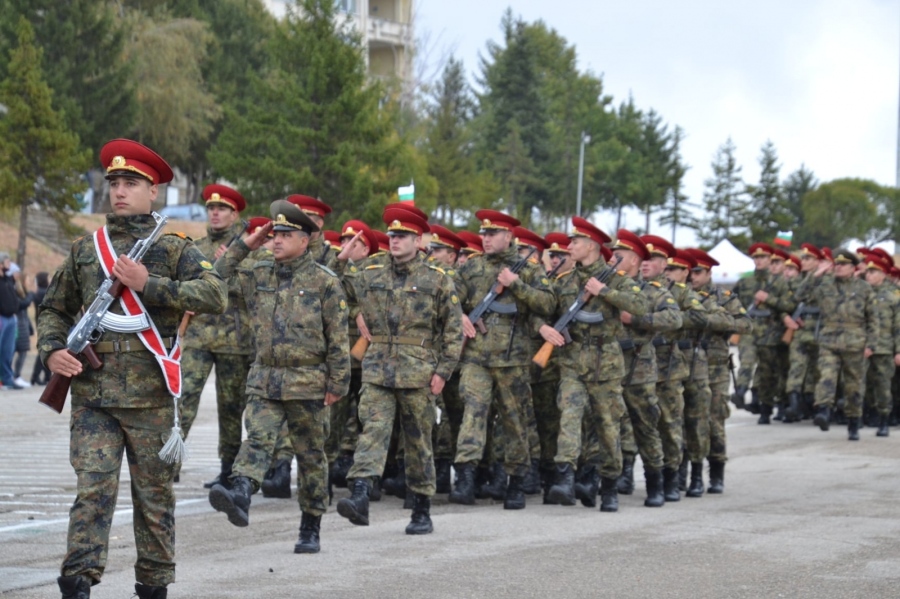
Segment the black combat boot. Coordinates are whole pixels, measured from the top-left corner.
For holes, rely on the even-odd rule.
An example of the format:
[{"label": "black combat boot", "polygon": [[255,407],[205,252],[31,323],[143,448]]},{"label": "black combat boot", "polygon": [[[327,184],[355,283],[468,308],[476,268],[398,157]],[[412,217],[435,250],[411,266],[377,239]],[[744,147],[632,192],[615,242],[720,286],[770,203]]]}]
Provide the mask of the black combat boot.
[{"label": "black combat boot", "polygon": [[804,420],[813,418],[815,411],[814,405],[815,401],[814,393],[804,393],[802,397],[803,397],[802,408],[802,417]]},{"label": "black combat boot", "polygon": [[541,468],[541,482],[543,497],[543,505],[556,505],[557,503],[549,499],[549,491],[555,483],[556,473],[555,464],[553,468]]},{"label": "black combat boot", "polygon": [[663,476],[661,470],[653,470],[644,468],[647,496],[644,503],[645,507],[662,507],[666,501],[663,492]]},{"label": "black combat boot", "polygon": [[623,468],[621,473],[617,480],[617,490],[619,494],[630,495],[634,492],[634,473],[633,469],[634,465],[634,457],[623,457]]},{"label": "black combat boot", "polygon": [[247,477],[239,476],[232,479],[230,489],[220,484],[214,485],[209,494],[209,502],[215,510],[226,513],[229,521],[235,526],[244,527],[249,524],[249,510],[253,488],[251,480]]},{"label": "black combat boot", "polygon": [[815,414],[813,421],[815,425],[819,426],[822,431],[829,431],[831,415],[829,406],[823,405],[816,407]]},{"label": "black combat boot", "polygon": [[135,583],[135,592],[137,595],[138,599],[167,599],[167,588],[165,587],[144,585],[140,583]]},{"label": "black combat boot", "polygon": [[759,413],[758,424],[763,425],[767,425],[771,424],[771,417],[773,409],[773,406],[764,404],[761,404]]},{"label": "black combat boot", "polygon": [[703,462],[691,462],[691,476],[690,485],[686,493],[686,497],[702,497],[704,492],[703,471]]},{"label": "black combat boot", "polygon": [[391,477],[387,477],[382,480],[382,489],[385,494],[395,496],[399,498],[406,498],[406,489],[405,460],[397,459],[397,466],[398,468],[396,476]]},{"label": "black combat boot", "polygon": [[889,415],[881,415],[879,418],[878,430],[875,436],[882,437],[889,437]]},{"label": "black combat boot", "polygon": [[600,512],[618,512],[618,502],[617,479],[610,477],[601,477],[600,486],[600,495],[601,499]]},{"label": "black combat boot", "polygon": [[413,498],[413,503],[411,520],[405,530],[406,534],[413,535],[419,535],[428,534],[433,532],[433,524],[430,515],[431,500],[428,496],[417,493],[409,493]]},{"label": "black combat boot", "polygon": [[353,454],[347,454],[345,453],[338,456],[334,463],[333,467],[330,471],[329,475],[333,486],[340,488],[346,488],[348,485],[346,477],[354,461]]},{"label": "black combat boot", "polygon": [[784,422],[797,422],[801,420],[802,416],[801,398],[799,392],[793,391],[788,394],[788,406],[785,414],[785,418]]},{"label": "black combat boot", "polygon": [[496,501],[505,500],[507,489],[507,474],[502,463],[496,462],[491,465],[491,476],[490,483],[484,489],[488,496]]},{"label": "black combat boot", "polygon": [[491,484],[492,470],[490,465],[483,462],[480,462],[475,469],[474,481],[474,496],[478,499],[486,499],[490,498],[489,492]]},{"label": "black combat boot", "polygon": [[526,495],[536,495],[541,492],[540,479],[540,462],[536,459],[532,459],[530,468],[523,480],[523,490]]},{"label": "black combat boot", "polygon": [[272,475],[269,479],[264,479],[261,484],[261,489],[263,497],[282,498],[291,498],[291,459],[281,459],[277,460],[272,470]]},{"label": "black combat boot", "polygon": [[724,491],[724,477],[725,461],[709,460],[709,485],[706,491],[711,494],[722,494]]},{"label": "black combat boot", "polygon": [[370,502],[380,502],[382,498],[382,491],[381,484],[382,480],[380,476],[372,477],[372,484],[369,496]]},{"label": "black combat boot", "polygon": [[595,465],[588,465],[581,468],[579,479],[575,486],[575,497],[580,500],[583,506],[592,508],[596,506],[596,498],[599,492],[600,476]]},{"label": "black combat boot", "polygon": [[436,493],[443,494],[449,493],[452,489],[451,484],[451,463],[449,459],[444,458],[434,459],[436,476]]},{"label": "black combat boot", "polygon": [[408,488],[404,498],[403,509],[412,510],[415,505],[414,493]]},{"label": "black combat boot", "polygon": [[666,502],[675,502],[680,501],[680,495],[678,481],[678,470],[669,468],[664,468],[663,472],[664,498]]},{"label": "black combat boot", "polygon": [[773,420],[778,421],[785,422],[785,408],[783,402],[779,402],[775,407],[775,416],[772,417]]},{"label": "black combat boot", "polygon": [[732,401],[737,409],[745,409],[746,406],[745,401],[745,396],[748,389],[742,386],[736,388],[734,395],[732,397]]},{"label": "black combat boot", "polygon": [[299,538],[294,548],[294,554],[309,553],[318,553],[320,550],[320,531],[321,515],[317,516],[304,512],[302,512],[299,530]]},{"label": "black combat boot", "polygon": [[230,483],[229,479],[232,473],[233,460],[221,460],[221,471],[214,479],[203,484],[203,487],[209,489],[216,485],[220,485],[226,488],[230,488]]},{"label": "black combat boot", "polygon": [[751,389],[751,403],[746,405],[746,410],[753,414],[760,414],[761,410],[761,406],[758,394],[758,390],[754,388],[755,389]]},{"label": "black combat boot", "polygon": [[455,464],[455,468],[457,475],[457,481],[455,489],[449,495],[449,502],[458,504],[471,505],[475,503],[475,478],[474,466],[470,463]]},{"label": "black combat boot", "polygon": [[523,476],[510,476],[508,484],[505,491],[504,504],[504,509],[509,510],[515,510],[524,509],[526,504],[525,494],[522,489]]},{"label": "black combat boot", "polygon": [[860,417],[848,417],[848,440],[853,441],[857,441],[860,439],[859,430]]},{"label": "black combat boot", "polygon": [[569,464],[556,464],[556,482],[550,489],[548,493],[548,499],[552,502],[567,506],[574,506],[576,502],[574,483],[574,472],[573,467]]},{"label": "black combat boot", "polygon": [[356,525],[369,526],[369,480],[360,478],[352,481],[348,480],[348,486],[352,491],[350,498],[342,498],[337,505],[337,510],[340,515],[348,519],[352,523]]},{"label": "black combat boot", "polygon": [[62,595],[62,599],[89,599],[91,584],[88,579],[81,576],[59,576],[57,580]]},{"label": "black combat boot", "polygon": [[678,486],[677,487],[679,491],[683,492],[687,490],[687,483],[688,473],[687,471],[689,463],[686,456],[684,456],[682,462],[681,462],[677,471]]}]

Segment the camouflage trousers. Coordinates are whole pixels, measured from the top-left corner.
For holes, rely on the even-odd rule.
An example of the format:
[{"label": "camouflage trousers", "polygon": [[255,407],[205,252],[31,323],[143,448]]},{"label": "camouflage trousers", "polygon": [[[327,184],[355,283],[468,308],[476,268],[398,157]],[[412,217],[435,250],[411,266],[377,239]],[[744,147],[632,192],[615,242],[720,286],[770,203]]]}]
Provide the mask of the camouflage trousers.
[{"label": "camouflage trousers", "polygon": [[855,418],[861,416],[862,410],[862,402],[863,384],[866,368],[866,360],[862,349],[850,350],[841,350],[820,346],[818,360],[819,379],[815,389],[815,404],[817,408],[821,406],[833,407],[835,402],[839,380],[842,387],[845,400],[844,413],[849,418]]},{"label": "camouflage trousers", "polygon": [[865,401],[867,406],[875,410],[880,416],[887,416],[892,412],[893,402],[891,391],[891,383],[895,370],[894,356],[890,354],[875,354],[868,359],[868,365],[865,380]]},{"label": "camouflage trousers", "polygon": [[216,370],[216,396],[219,432],[218,441],[218,457],[222,460],[233,461],[240,449],[242,436],[242,418],[246,403],[245,387],[250,366],[253,360],[252,356],[237,354],[221,354],[193,348],[185,348],[182,357],[183,391],[181,399],[181,425],[186,439],[196,417],[202,391],[214,365]]},{"label": "camouflage trousers", "polygon": [[434,444],[434,459],[442,459],[453,460],[457,450],[457,440],[464,415],[464,404],[459,394],[460,375],[458,370],[447,380],[441,395],[441,403],[437,406],[441,408],[441,422],[435,427]]},{"label": "camouflage trousers", "polygon": [[527,425],[527,406],[532,402],[529,371],[527,367],[489,368],[467,362],[461,367],[460,394],[466,404],[457,444],[456,463],[469,463],[475,465],[481,460],[484,453],[489,422],[489,414],[492,404],[495,408],[504,434],[503,450],[505,471],[512,476],[524,476],[530,467],[529,440]]},{"label": "camouflage trousers", "polygon": [[331,405],[330,424],[329,433],[326,443],[326,453],[329,464],[334,463],[338,456],[343,453],[352,454],[355,449],[355,442],[348,452],[345,439],[351,426],[350,422],[351,416],[355,421],[357,411],[362,382],[362,369],[351,369],[351,377],[348,395],[343,397],[337,402]]},{"label": "camouflage trousers", "polygon": [[632,460],[639,451],[643,463],[646,468],[653,470],[659,470],[663,469],[664,456],[659,427],[660,410],[656,394],[656,384],[651,384],[628,385],[623,387],[623,397],[626,408],[620,427],[621,442],[623,457],[628,457]]},{"label": "camouflage trousers", "polygon": [[689,462],[701,462],[709,455],[710,443],[710,416],[711,392],[708,378],[684,381],[684,428],[685,454]]},{"label": "camouflage trousers", "polygon": [[407,488],[418,494],[432,496],[435,492],[435,472],[432,445],[432,430],[435,420],[435,396],[427,389],[395,389],[364,382],[359,403],[359,416],[363,427],[348,479],[366,478],[370,479],[382,475],[391,441],[391,435],[395,420],[399,416],[401,432],[398,445],[402,445],[405,464]]},{"label": "camouflage trousers", "polygon": [[740,336],[738,345],[740,366],[737,377],[737,385],[748,389],[754,386],[754,372],[757,366],[757,347],[755,344],[755,338],[750,334],[745,334]]},{"label": "camouflage trousers", "polygon": [[[558,390],[558,405],[560,413],[560,425],[555,460],[556,464],[569,464],[574,467],[581,463],[596,465],[602,477],[618,477],[622,469],[622,452],[620,436],[621,421],[626,411],[620,379],[604,381],[585,381],[574,375],[563,373]],[[585,418],[588,422],[586,429],[591,435],[585,443],[582,423]],[[584,446],[586,450],[583,459],[579,460]]]},{"label": "camouflage trousers", "polygon": [[789,348],[789,369],[786,386],[786,392],[813,393],[817,377],[817,367],[818,345],[813,338],[806,339],[795,336]]},{"label": "camouflage trousers", "polygon": [[683,460],[684,446],[684,388],[682,380],[671,380],[656,383],[656,392],[660,414],[658,426],[664,457],[664,468],[677,469]]},{"label": "camouflage trousers", "polygon": [[172,426],[174,406],[163,408],[97,408],[73,407],[70,422],[70,461],[77,476],[76,498],[70,510],[66,555],[60,568],[63,576],[84,576],[96,583],[100,581],[106,565],[110,530],[117,501],[123,452],[126,456],[131,480],[131,502],[134,507],[132,519],[137,558],[134,568],[137,582],[153,586],[167,586],[175,581],[175,497],[172,485],[175,465],[164,462],[158,455],[169,435]]},{"label": "camouflage trousers", "polygon": [[533,459],[539,459],[542,467],[549,468],[553,466],[557,450],[557,443],[560,427],[560,411],[557,401],[559,385],[559,380],[554,381],[543,381],[532,385],[532,397],[539,441],[539,452],[531,454]]},{"label": "camouflage trousers", "polygon": [[327,478],[328,468],[324,448],[328,430],[329,409],[321,400],[296,400],[286,401],[266,399],[256,396],[249,396],[245,421],[248,437],[242,444],[233,468],[232,478],[243,476],[249,478],[258,486],[272,464],[275,447],[280,433],[286,425],[292,445],[292,454],[297,456],[297,474],[298,500],[302,512],[317,516],[325,513],[328,502]]},{"label": "camouflage trousers", "polygon": [[710,373],[710,381],[709,385],[711,394],[709,426],[709,434],[710,440],[708,458],[711,461],[727,462],[725,421],[730,417],[729,395],[730,375],[727,362],[723,363],[710,363],[709,369]]},{"label": "camouflage trousers", "polygon": [[787,360],[783,345],[757,347],[757,353],[759,360],[756,373],[756,386],[758,390],[760,404],[774,407],[777,403],[776,399],[784,399],[778,395],[783,392],[785,373],[784,366]]}]

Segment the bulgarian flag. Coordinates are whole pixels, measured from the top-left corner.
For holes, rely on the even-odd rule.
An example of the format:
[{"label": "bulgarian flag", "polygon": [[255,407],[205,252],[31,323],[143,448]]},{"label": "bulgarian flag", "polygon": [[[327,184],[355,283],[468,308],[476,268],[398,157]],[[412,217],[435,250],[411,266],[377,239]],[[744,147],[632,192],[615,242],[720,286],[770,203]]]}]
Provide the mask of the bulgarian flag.
[{"label": "bulgarian flag", "polygon": [[415,187],[414,182],[407,186],[402,186],[398,188],[398,197],[399,201],[414,204],[415,192]]},{"label": "bulgarian flag", "polygon": [[774,244],[786,247],[790,247],[792,243],[792,231],[783,232],[779,230],[774,240]]}]

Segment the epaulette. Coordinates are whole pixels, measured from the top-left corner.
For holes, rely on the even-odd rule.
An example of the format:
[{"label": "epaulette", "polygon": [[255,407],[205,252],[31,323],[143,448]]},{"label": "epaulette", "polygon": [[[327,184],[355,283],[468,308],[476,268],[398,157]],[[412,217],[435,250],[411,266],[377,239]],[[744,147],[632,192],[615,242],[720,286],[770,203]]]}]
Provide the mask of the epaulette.
[{"label": "epaulette", "polygon": [[675,285],[679,287],[684,288],[686,287],[686,284],[684,283],[679,282],[675,282]]},{"label": "epaulette", "polygon": [[447,274],[445,270],[443,268],[436,266],[432,264],[427,264],[428,268],[439,272],[446,275]]},{"label": "epaulette", "polygon": [[656,281],[651,281],[649,284],[656,287],[661,288],[662,286],[662,284],[660,282]]},{"label": "epaulette", "polygon": [[626,276],[626,271],[622,270],[618,270],[617,273],[620,276]]},{"label": "epaulette", "polygon": [[709,292],[705,291],[699,291],[698,294],[705,298],[710,296]]},{"label": "epaulette", "polygon": [[325,266],[318,263],[314,262],[315,266],[316,266],[330,275],[337,278],[337,274],[329,268]]},{"label": "epaulette", "polygon": [[722,292],[725,296],[729,296],[733,293],[729,290],[722,290]]},{"label": "epaulette", "polygon": [[173,235],[185,240],[192,241],[192,239],[188,237],[185,233],[181,232],[167,232],[166,235]]},{"label": "epaulette", "polygon": [[373,264],[371,265],[367,266],[366,265],[365,270],[377,269],[382,268],[385,266],[382,264]]},{"label": "epaulette", "polygon": [[556,276],[556,280],[560,280],[561,278],[570,274],[574,271],[574,269],[557,274]]}]

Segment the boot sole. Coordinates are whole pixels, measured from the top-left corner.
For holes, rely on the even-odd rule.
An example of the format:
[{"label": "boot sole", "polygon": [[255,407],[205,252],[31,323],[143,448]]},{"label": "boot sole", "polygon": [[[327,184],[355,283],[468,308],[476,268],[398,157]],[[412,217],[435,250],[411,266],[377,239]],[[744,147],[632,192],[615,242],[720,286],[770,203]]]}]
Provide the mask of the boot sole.
[{"label": "boot sole", "polygon": [[426,529],[415,529],[408,526],[404,532],[408,535],[422,535],[429,534],[433,533],[433,526],[431,525]]},{"label": "boot sole", "polygon": [[215,510],[226,514],[230,523],[239,527],[246,527],[249,523],[249,517],[247,512],[235,505],[231,497],[225,489],[221,487],[214,487],[210,492],[209,497],[209,501],[211,505]]},{"label": "boot sole", "polygon": [[503,509],[506,510],[518,510],[525,509],[525,504],[509,504],[505,502],[504,503]]},{"label": "boot sole", "polygon": [[681,495],[680,497],[680,493],[678,496],[673,496],[675,495],[665,497],[665,501],[668,502],[672,503],[680,501]]},{"label": "boot sole", "polygon": [[304,545],[299,545],[295,544],[294,551],[295,554],[311,554],[320,552],[320,547],[318,546],[312,547]]},{"label": "boot sole", "polygon": [[348,519],[353,524],[363,526],[369,526],[369,521],[368,516],[364,516],[357,511],[353,505],[344,499],[341,499],[337,505],[337,510],[340,515]]},{"label": "boot sole", "polygon": [[615,507],[611,507],[601,506],[600,511],[601,512],[609,513],[613,513],[618,511],[618,506]]},{"label": "boot sole", "polygon": [[826,418],[817,416],[813,420],[814,424],[818,426],[823,432],[828,432],[830,424]]},{"label": "boot sole", "polygon": [[261,488],[262,496],[268,498],[279,498],[290,499],[292,495],[290,488],[286,492],[281,490],[266,490],[265,488]]},{"label": "boot sole", "polygon": [[564,492],[551,488],[548,494],[548,499],[561,505],[566,506],[576,506],[576,499],[573,495],[569,495]]}]

